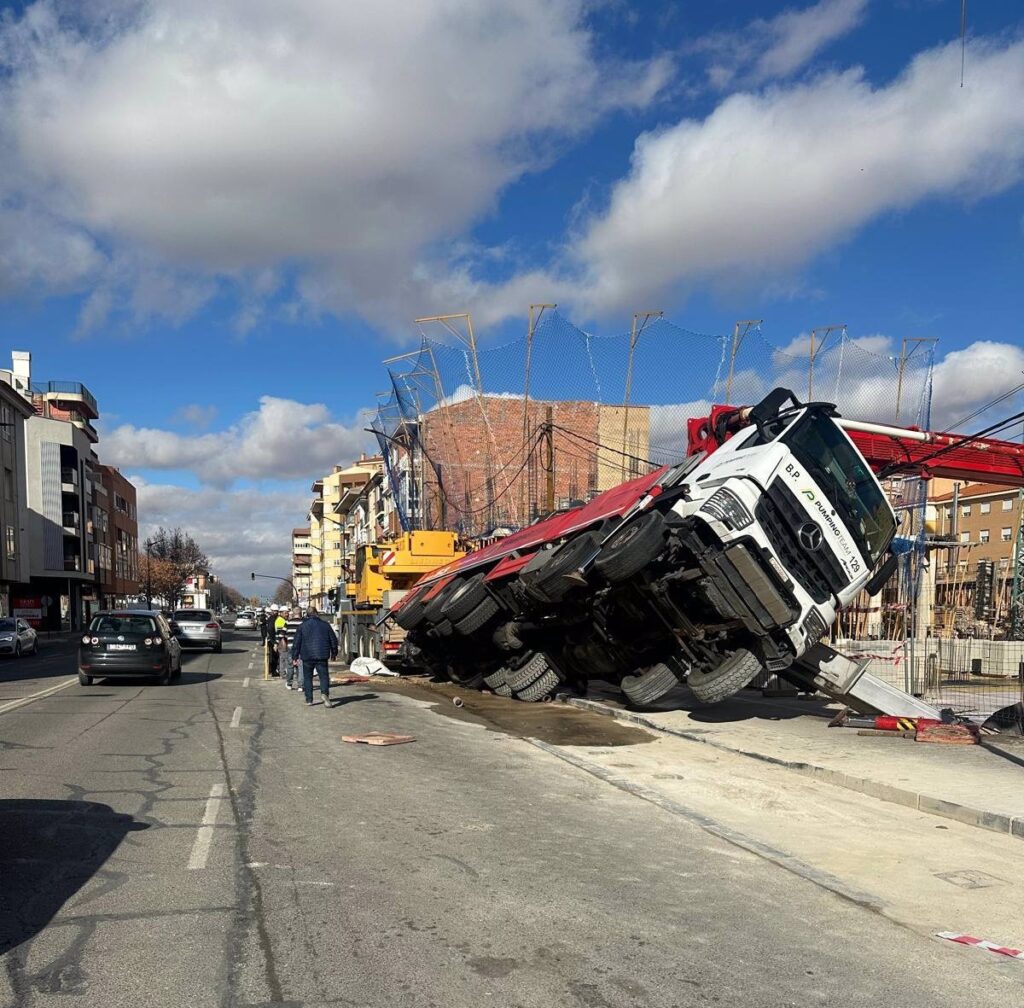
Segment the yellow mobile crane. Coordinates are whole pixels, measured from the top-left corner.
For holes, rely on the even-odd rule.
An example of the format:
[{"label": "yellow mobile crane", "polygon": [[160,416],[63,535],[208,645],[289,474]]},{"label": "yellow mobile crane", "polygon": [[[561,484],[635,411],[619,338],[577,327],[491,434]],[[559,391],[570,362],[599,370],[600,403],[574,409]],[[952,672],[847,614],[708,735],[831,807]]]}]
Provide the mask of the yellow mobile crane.
[{"label": "yellow mobile crane", "polygon": [[377,622],[424,574],[465,555],[465,551],[458,548],[458,537],[453,531],[407,531],[388,541],[356,546],[355,567],[348,574],[345,586],[345,597],[339,600],[338,627],[340,657],[347,661],[364,656],[382,660],[400,647],[406,633],[391,620],[378,628]]}]

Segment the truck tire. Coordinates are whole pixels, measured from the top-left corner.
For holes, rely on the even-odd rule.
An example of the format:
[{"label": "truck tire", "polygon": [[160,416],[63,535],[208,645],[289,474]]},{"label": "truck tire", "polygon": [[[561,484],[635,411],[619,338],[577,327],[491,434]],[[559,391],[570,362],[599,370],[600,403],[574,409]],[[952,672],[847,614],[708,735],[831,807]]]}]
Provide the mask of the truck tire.
[{"label": "truck tire", "polygon": [[520,692],[527,689],[549,672],[557,676],[543,653],[537,652],[517,668],[509,667],[506,673],[506,681],[515,695],[519,696]]},{"label": "truck tire", "polygon": [[439,591],[433,598],[424,603],[424,608],[425,618],[428,623],[436,624],[441,621],[443,613],[443,608],[453,586],[449,585]]},{"label": "truck tire", "polygon": [[414,599],[400,609],[398,613],[394,616],[395,621],[400,627],[408,632],[413,630],[423,621],[425,613],[425,607],[418,599]]},{"label": "truck tire", "polygon": [[507,685],[506,681],[507,667],[501,666],[495,671],[484,676],[484,682],[492,691],[496,691],[500,686]]},{"label": "truck tire", "polygon": [[450,621],[442,618],[439,622],[426,631],[429,636],[438,639],[450,636],[453,632],[453,627]]},{"label": "truck tire", "polygon": [[716,703],[727,699],[748,685],[763,669],[763,665],[756,655],[745,649],[737,649],[715,668],[709,672],[701,672],[692,668],[686,683],[698,701],[705,704]]},{"label": "truck tire", "polygon": [[484,575],[481,573],[460,582],[451,591],[442,609],[443,616],[455,624],[469,614],[482,602],[491,597],[484,583]]},{"label": "truck tire", "polygon": [[494,688],[493,693],[498,696],[506,698],[512,698],[513,696],[511,689],[506,683],[503,683]]},{"label": "truck tire", "polygon": [[456,632],[464,636],[468,636],[474,633],[486,624],[493,616],[499,612],[500,607],[497,601],[491,596],[486,596],[477,606],[461,619],[453,623]]},{"label": "truck tire", "polygon": [[524,702],[538,702],[550,697],[559,684],[560,680],[554,671],[548,670],[541,675],[533,684],[515,694],[517,699]]},{"label": "truck tire", "polygon": [[638,675],[626,675],[620,682],[621,690],[632,705],[640,707],[649,706],[664,696],[679,684],[679,680],[673,670],[666,663],[657,663],[644,670]]},{"label": "truck tire", "polygon": [[605,544],[593,565],[611,584],[620,583],[633,577],[659,556],[664,548],[665,538],[665,524],[663,516],[657,511],[651,511],[635,520],[622,525]]},{"label": "truck tire", "polygon": [[572,577],[574,572],[597,552],[599,543],[597,533],[589,532],[577,536],[555,548],[545,562],[532,569],[525,568],[519,578],[528,594],[542,602],[559,602],[575,588],[582,586],[582,582]]}]

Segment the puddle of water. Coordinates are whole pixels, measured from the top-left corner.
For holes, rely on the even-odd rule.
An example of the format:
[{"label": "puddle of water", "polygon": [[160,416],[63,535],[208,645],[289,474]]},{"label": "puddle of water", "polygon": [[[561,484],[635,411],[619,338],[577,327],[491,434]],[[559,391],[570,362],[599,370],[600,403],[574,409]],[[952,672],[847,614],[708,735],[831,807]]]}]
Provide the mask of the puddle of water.
[{"label": "puddle of water", "polygon": [[[488,693],[467,691],[449,683],[439,683],[423,678],[389,679],[374,680],[373,687],[380,692],[399,692],[430,703],[432,711],[452,719],[482,725],[489,730],[512,736],[534,738],[554,745],[619,747],[653,742],[655,737],[643,729],[619,723],[612,718],[559,703],[526,703]],[[456,707],[452,701],[456,697],[463,701],[463,707]]]}]

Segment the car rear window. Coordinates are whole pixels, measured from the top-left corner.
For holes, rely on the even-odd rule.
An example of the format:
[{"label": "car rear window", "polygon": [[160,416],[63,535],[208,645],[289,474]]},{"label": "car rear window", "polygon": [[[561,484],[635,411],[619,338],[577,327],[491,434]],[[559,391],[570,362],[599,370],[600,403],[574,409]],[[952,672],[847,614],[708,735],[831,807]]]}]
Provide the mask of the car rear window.
[{"label": "car rear window", "polygon": [[155,621],[152,617],[136,614],[109,614],[94,617],[90,624],[90,632],[97,634],[147,634],[152,633],[157,629]]},{"label": "car rear window", "polygon": [[174,613],[172,618],[178,622],[209,622],[213,619],[211,611],[201,610],[179,610]]}]

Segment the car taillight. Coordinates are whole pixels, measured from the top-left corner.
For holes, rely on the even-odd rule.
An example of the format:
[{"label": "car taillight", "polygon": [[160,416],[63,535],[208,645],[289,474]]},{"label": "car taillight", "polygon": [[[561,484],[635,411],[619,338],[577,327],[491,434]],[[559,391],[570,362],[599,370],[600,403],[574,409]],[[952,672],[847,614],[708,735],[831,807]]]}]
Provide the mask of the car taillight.
[{"label": "car taillight", "polygon": [[209,629],[217,629],[219,626],[219,624],[215,622],[211,622],[211,623],[206,624],[206,628]]},{"label": "car taillight", "polygon": [[91,638],[88,636],[83,636],[82,641],[82,643],[87,645],[91,643]]},{"label": "car taillight", "polygon": [[145,638],[143,643],[147,646],[151,646],[154,643],[152,638]]},{"label": "car taillight", "polygon": [[151,642],[155,645],[161,645],[163,641],[162,637],[153,637]]},{"label": "car taillight", "polygon": [[99,638],[97,637],[92,637],[89,642],[93,645],[95,645],[99,643]]}]

